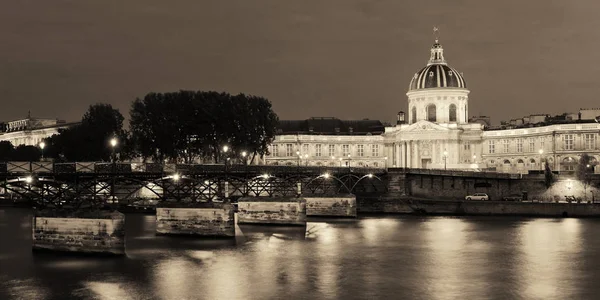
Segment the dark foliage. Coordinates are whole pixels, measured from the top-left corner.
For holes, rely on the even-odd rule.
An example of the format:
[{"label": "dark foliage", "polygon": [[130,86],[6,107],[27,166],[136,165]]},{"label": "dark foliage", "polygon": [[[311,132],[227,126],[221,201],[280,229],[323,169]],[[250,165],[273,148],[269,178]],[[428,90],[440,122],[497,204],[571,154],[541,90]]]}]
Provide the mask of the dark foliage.
[{"label": "dark foliage", "polygon": [[166,159],[173,161],[181,160],[190,161],[196,158],[211,158],[218,162],[222,156],[221,150],[223,145],[228,145],[231,150],[229,154],[233,157],[238,157],[242,151],[246,151],[252,159],[257,155],[262,156],[267,154],[268,146],[274,138],[278,117],[273,111],[270,102],[265,98],[240,94],[235,96],[225,93],[193,91],[181,91],[172,93],[149,93],[142,99],[136,99],[133,103],[130,112],[131,139],[135,147],[135,152],[144,158],[151,158],[162,161]]},{"label": "dark foliage", "polygon": [[90,107],[83,117],[81,124],[65,129],[61,129],[58,134],[50,137],[45,140],[46,146],[44,153],[44,157],[50,157],[58,161],[106,161],[110,160],[113,148],[108,144],[111,138],[115,137],[120,141],[115,150],[119,153],[122,153],[123,149],[127,149],[128,144],[127,133],[122,129],[124,119],[121,113],[108,104],[95,104]]},{"label": "dark foliage", "polygon": [[555,179],[554,174],[553,174],[549,164],[548,164],[546,160],[544,172],[545,178],[545,182],[546,188],[548,188],[554,183]]}]

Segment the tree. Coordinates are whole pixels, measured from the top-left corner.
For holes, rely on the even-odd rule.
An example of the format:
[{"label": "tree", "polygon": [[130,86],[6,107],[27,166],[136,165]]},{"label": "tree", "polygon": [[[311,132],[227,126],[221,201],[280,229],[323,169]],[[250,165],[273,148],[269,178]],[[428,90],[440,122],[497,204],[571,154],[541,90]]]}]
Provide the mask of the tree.
[{"label": "tree", "polygon": [[14,151],[14,147],[11,142],[7,141],[0,141],[0,161],[8,161],[12,159],[13,151]]},{"label": "tree", "polygon": [[151,157],[162,161],[164,159],[175,160],[182,159],[186,162],[190,162],[195,158],[210,158],[217,162],[223,157],[221,152],[223,145],[228,145],[232,151],[232,155],[240,156],[242,151],[246,151],[253,158],[257,155],[263,156],[267,153],[269,144],[273,141],[275,134],[275,127],[278,121],[277,115],[273,111],[270,102],[265,98],[241,94],[233,96],[227,93],[192,91],[182,91],[172,93],[149,93],[142,99],[136,99],[132,104],[130,115],[131,138],[135,145],[135,149],[145,159]]},{"label": "tree", "polygon": [[551,169],[550,166],[546,160],[544,172],[545,178],[545,182],[546,188],[550,188],[550,186],[554,183],[555,179]]},{"label": "tree", "polygon": [[593,165],[590,156],[586,153],[581,155],[578,163],[576,171],[576,176],[579,181],[582,182],[584,189],[584,196],[587,201],[587,188],[591,183],[591,178],[592,180],[591,174],[593,169]]},{"label": "tree", "polygon": [[122,127],[124,118],[119,111],[108,104],[96,104],[90,106],[88,110],[84,115],[81,123],[72,127],[60,130],[58,134],[45,139],[46,148],[45,152],[47,156],[58,160],[75,161],[109,161],[113,150],[109,144],[109,140],[114,137],[120,139],[116,151],[125,149],[128,142],[128,138],[127,134]]},{"label": "tree", "polygon": [[34,146],[26,145],[19,145],[13,151],[11,159],[15,161],[39,161],[41,157],[41,151],[38,147]]}]

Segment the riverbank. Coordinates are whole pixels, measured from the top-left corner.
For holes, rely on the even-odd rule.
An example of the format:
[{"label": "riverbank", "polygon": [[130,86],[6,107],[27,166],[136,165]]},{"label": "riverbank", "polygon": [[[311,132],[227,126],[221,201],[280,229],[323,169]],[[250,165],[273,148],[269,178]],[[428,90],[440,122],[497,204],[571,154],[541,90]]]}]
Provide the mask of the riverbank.
[{"label": "riverbank", "polygon": [[546,217],[600,217],[600,204],[596,203],[571,203],[539,202],[484,201],[448,200],[439,200],[403,196],[399,197],[366,197],[358,198],[358,213],[384,213],[407,214],[436,215],[458,215],[521,216]]}]

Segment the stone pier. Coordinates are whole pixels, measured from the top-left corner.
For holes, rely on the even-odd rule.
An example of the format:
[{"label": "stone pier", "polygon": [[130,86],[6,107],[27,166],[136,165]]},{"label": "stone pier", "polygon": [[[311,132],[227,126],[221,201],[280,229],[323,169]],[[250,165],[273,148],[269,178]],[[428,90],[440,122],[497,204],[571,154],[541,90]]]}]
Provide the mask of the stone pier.
[{"label": "stone pier", "polygon": [[46,250],[79,253],[87,253],[121,255],[125,255],[125,235],[124,231],[125,217],[123,214],[115,211],[75,211],[43,210],[34,212],[32,228],[33,234],[33,242],[32,246],[33,250]]},{"label": "stone pier", "polygon": [[235,237],[235,229],[234,208],[232,204],[219,202],[204,202],[191,204],[177,203],[164,203],[158,206],[156,210],[157,222],[156,230],[157,234],[178,235],[191,235],[221,237]]},{"label": "stone pier", "polygon": [[306,210],[307,216],[332,217],[357,217],[357,207],[356,196],[352,195],[338,195],[340,196],[328,197],[305,197],[306,201]]},{"label": "stone pier", "polygon": [[238,223],[243,224],[266,224],[289,225],[306,225],[306,199],[299,197],[247,197],[238,199]]}]

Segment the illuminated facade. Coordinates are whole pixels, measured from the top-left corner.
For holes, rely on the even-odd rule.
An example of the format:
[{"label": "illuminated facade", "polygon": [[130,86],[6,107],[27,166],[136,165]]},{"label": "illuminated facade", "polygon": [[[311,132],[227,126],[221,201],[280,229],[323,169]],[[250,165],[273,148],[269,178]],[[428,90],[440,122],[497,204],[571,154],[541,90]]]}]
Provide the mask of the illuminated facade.
[{"label": "illuminated facade", "polygon": [[66,128],[77,123],[67,123],[64,121],[56,119],[47,119],[33,118],[29,116],[27,118],[3,123],[0,134],[0,141],[9,141],[16,147],[20,145],[33,146],[37,146],[44,139],[58,133],[60,128]]},{"label": "illuminated facade", "polygon": [[[406,94],[408,99],[408,118],[400,111],[396,125],[385,127],[384,132],[364,130],[358,132],[342,125],[326,130],[318,130],[308,124],[312,119],[306,120],[307,124],[303,130],[286,130],[286,122],[303,122],[299,121],[282,121],[276,138],[270,149],[271,155],[265,157],[265,164],[324,166],[383,167],[424,168],[439,169],[484,170],[513,173],[526,173],[532,170],[542,170],[546,161],[554,171],[573,171],[581,155],[585,153],[591,156],[593,166],[600,160],[600,149],[599,145],[600,125],[597,121],[600,109],[581,109],[578,114],[564,114],[560,120],[546,115],[538,114],[518,119],[514,119],[500,127],[494,128],[489,126],[489,118],[485,117],[469,122],[469,92],[464,76],[446,62],[442,45],[436,40],[430,51],[430,58],[426,66],[413,75]],[[338,121],[342,124],[347,121]]]}]

